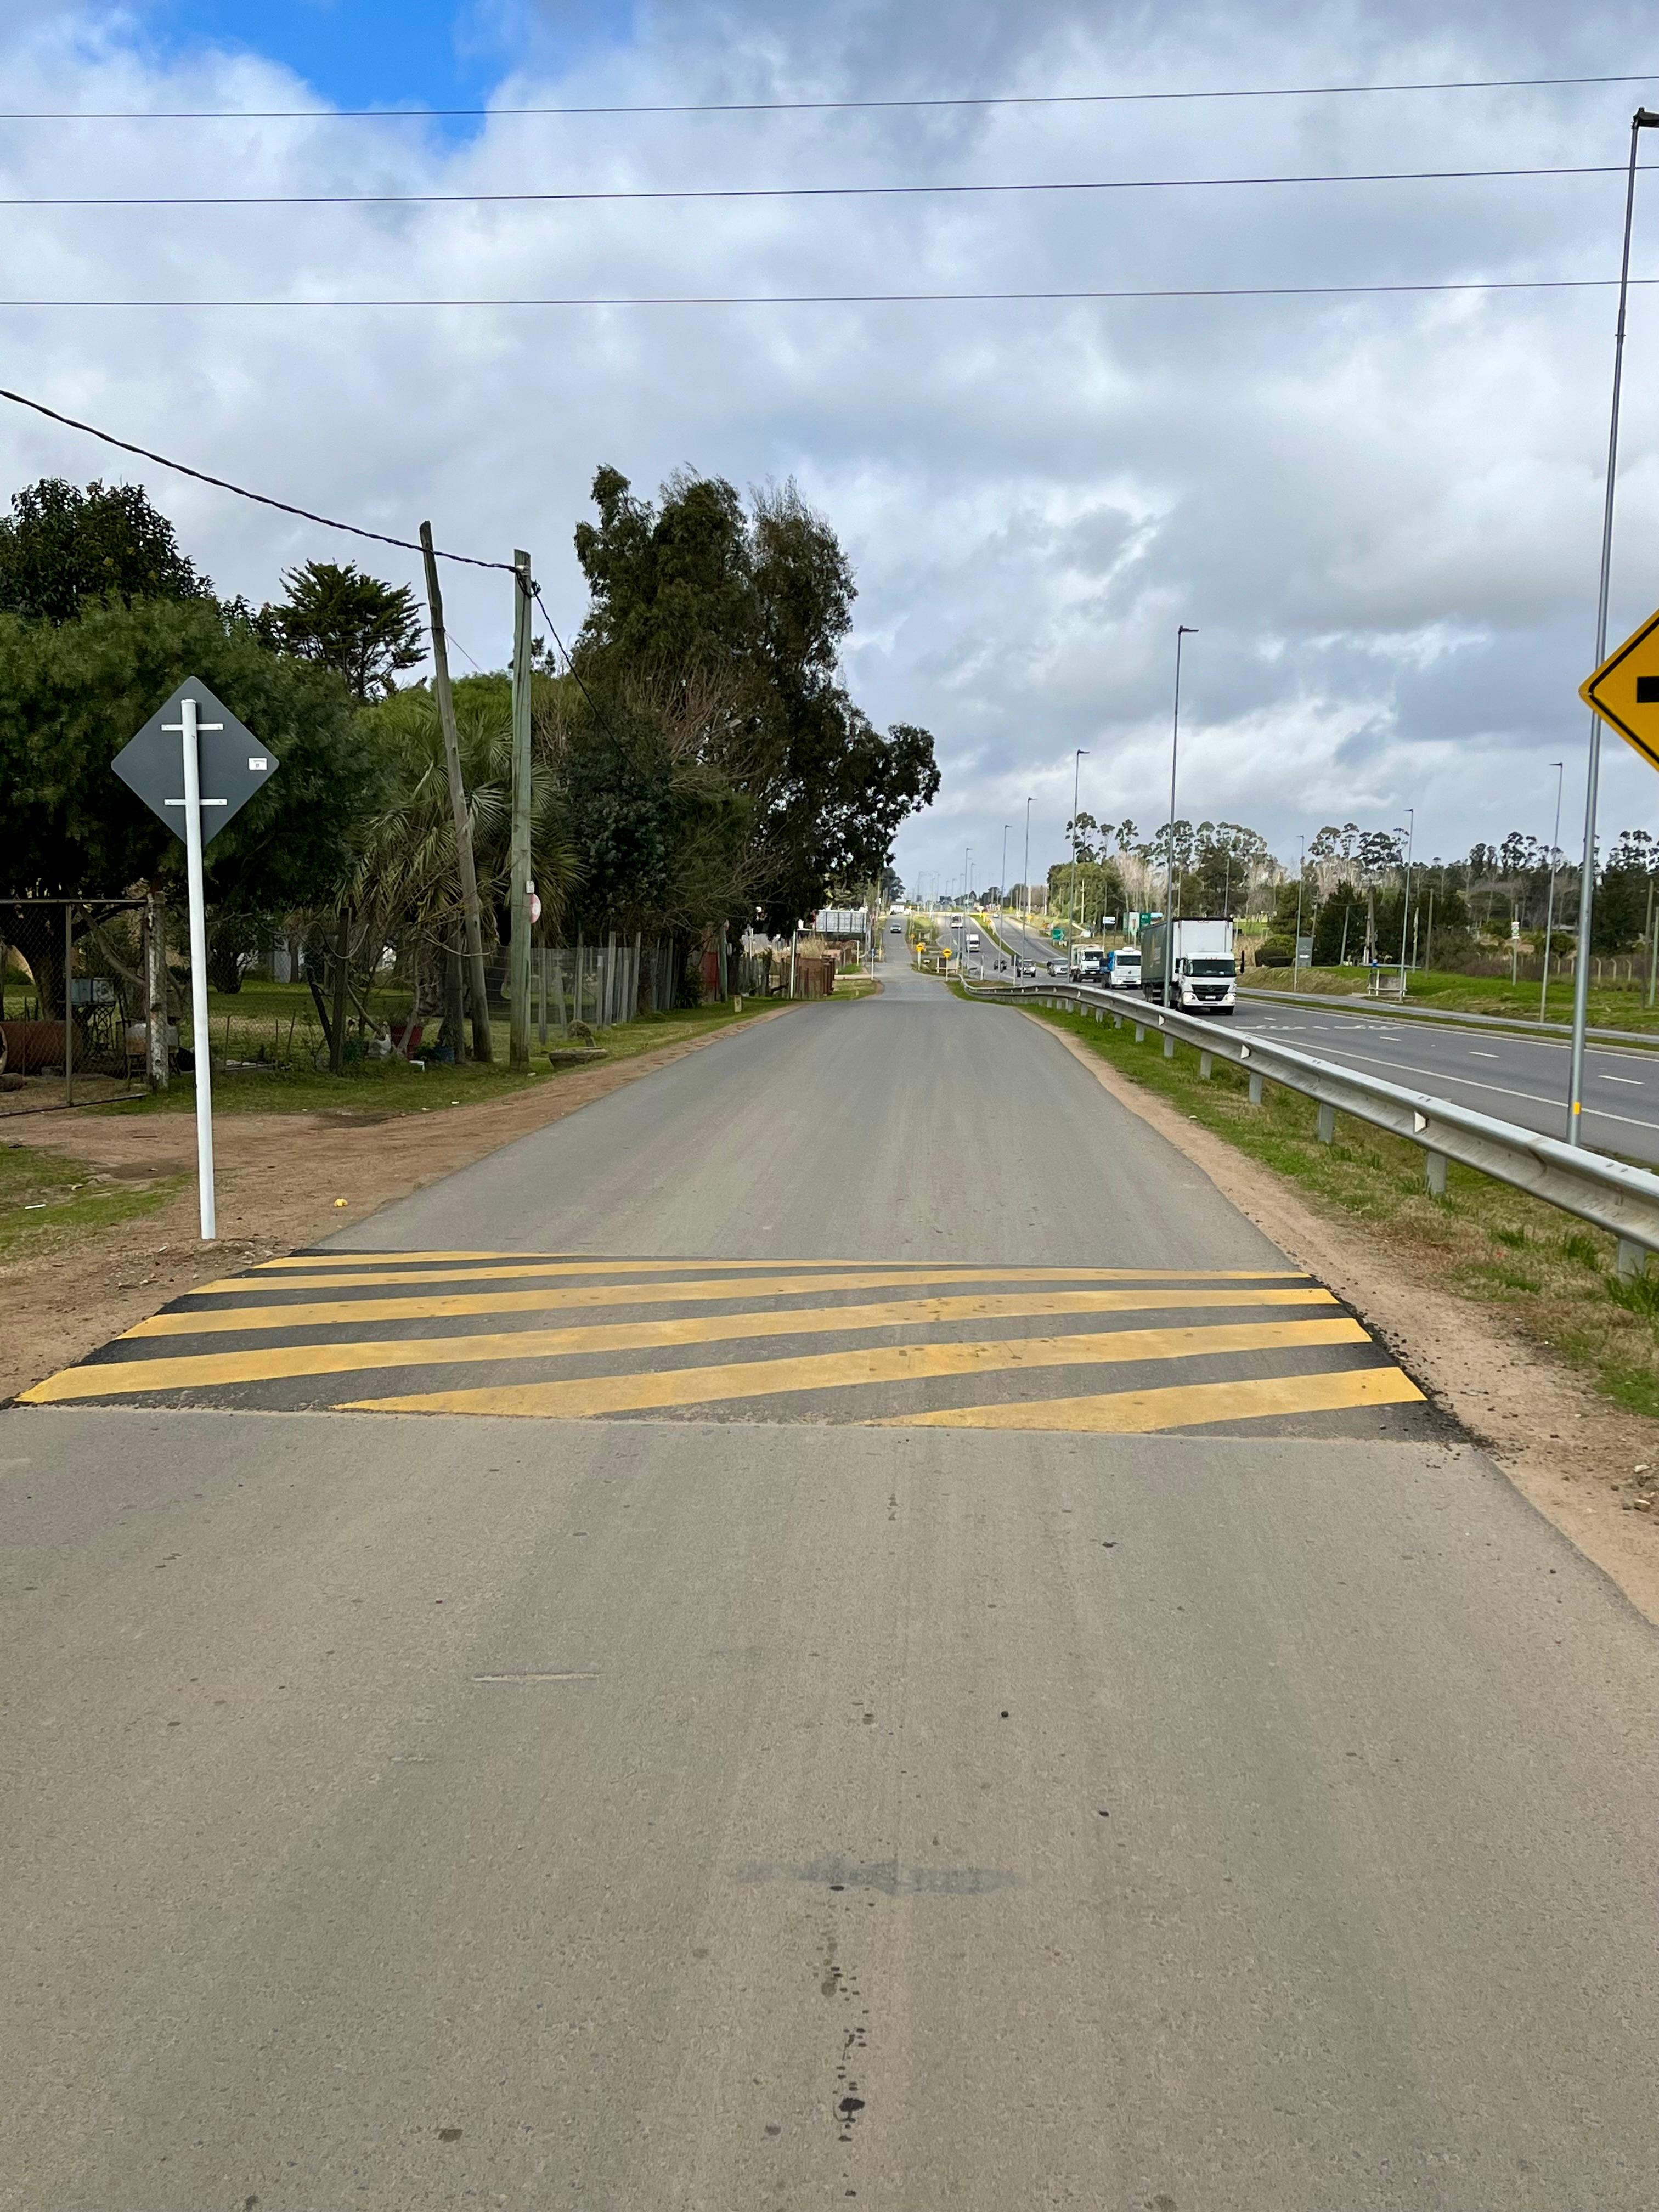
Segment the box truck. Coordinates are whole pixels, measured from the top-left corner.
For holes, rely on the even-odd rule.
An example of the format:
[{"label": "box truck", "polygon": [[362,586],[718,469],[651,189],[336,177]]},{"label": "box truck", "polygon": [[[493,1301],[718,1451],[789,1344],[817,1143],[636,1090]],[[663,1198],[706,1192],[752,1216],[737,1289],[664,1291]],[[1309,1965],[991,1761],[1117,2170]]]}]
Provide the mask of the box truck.
[{"label": "box truck", "polygon": [[[1236,1011],[1237,976],[1233,922],[1228,918],[1177,919],[1166,929],[1170,964],[1169,1004],[1185,1012],[1232,1015]],[[1166,925],[1160,921],[1140,931],[1141,988],[1147,997],[1164,1000]]]},{"label": "box truck", "polygon": [[1138,946],[1113,948],[1106,954],[1102,979],[1109,988],[1128,989],[1139,988],[1141,979],[1141,957]]}]

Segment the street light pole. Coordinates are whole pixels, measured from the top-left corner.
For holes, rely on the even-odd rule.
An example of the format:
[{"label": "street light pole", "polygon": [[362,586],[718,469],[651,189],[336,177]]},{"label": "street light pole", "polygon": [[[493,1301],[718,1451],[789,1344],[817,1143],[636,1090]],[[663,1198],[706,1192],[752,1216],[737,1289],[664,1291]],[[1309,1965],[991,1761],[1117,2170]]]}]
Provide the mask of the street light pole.
[{"label": "street light pole", "polygon": [[1172,730],[1170,796],[1166,850],[1166,895],[1164,924],[1163,1002],[1166,1008],[1171,1004],[1171,985],[1173,927],[1174,830],[1176,814],[1182,644],[1185,635],[1198,635],[1195,628],[1178,623],[1177,630]]},{"label": "street light pole", "polygon": [[1023,879],[1024,891],[1025,915],[1025,928],[1028,934],[1030,930],[1031,907],[1030,873],[1030,835],[1031,797],[1028,796],[1026,809],[1024,843],[1024,857]]},{"label": "street light pole", "polygon": [[[1600,764],[1600,717],[1592,712],[1588,762],[1583,855],[1579,890],[1579,921],[1575,963],[1567,1142],[1580,1144],[1590,942],[1595,887],[1595,824]],[[1595,666],[1606,658],[1607,633],[1622,372],[1639,132],[1644,128],[1659,128],[1659,114],[1638,106],[1632,119],[1616,334],[1598,599]]]},{"label": "street light pole", "polygon": [[1070,894],[1068,904],[1068,921],[1075,927],[1078,859],[1078,813],[1079,793],[1080,761],[1089,754],[1082,749],[1078,749],[1074,755],[1074,791],[1073,811],[1071,825],[1073,850]]},{"label": "street light pole", "polygon": [[1402,921],[1400,966],[1401,1001],[1403,1006],[1406,994],[1407,927],[1409,913],[1409,899],[1413,852],[1414,842],[1414,808],[1408,808],[1408,842],[1402,902]]},{"label": "street light pole", "polygon": [[1304,836],[1299,839],[1298,889],[1295,935],[1293,943],[1292,983],[1293,993],[1299,990],[1299,972],[1301,963],[1300,945],[1304,889],[1305,878],[1305,860],[1306,841]]},{"label": "street light pole", "polygon": [[1548,972],[1552,944],[1553,904],[1564,774],[1564,763],[1550,763],[1558,772],[1558,787],[1550,857],[1549,881],[1540,996],[1540,1023],[1547,1018]]}]

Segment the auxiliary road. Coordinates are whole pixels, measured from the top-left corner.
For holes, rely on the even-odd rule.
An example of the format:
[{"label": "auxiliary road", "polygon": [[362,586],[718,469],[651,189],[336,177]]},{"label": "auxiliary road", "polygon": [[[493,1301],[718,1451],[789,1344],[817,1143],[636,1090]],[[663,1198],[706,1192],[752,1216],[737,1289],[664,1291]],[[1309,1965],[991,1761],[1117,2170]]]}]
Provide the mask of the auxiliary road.
[{"label": "auxiliary road", "polygon": [[1423,1403],[1382,1346],[1034,1024],[899,974],[878,999],[803,1009],[665,1069],[308,1253],[221,1280],[0,1413],[0,1626],[8,1789],[0,2208],[410,2207],[496,2202],[630,2212],[748,2205],[1411,2212],[1650,2207],[1659,1938],[1643,1907],[1659,1803],[1659,1648],[1650,1628]]}]

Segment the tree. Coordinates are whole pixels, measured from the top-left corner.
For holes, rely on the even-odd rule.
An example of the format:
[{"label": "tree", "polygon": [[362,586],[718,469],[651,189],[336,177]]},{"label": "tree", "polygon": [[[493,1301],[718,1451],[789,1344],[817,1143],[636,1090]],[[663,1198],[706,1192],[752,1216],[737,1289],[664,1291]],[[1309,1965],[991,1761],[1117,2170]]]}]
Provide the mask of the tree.
[{"label": "tree", "polygon": [[356,564],[313,562],[283,574],[286,600],[264,606],[257,621],[261,634],[271,645],[299,659],[313,661],[342,677],[356,699],[365,702],[395,691],[397,676],[423,659],[422,629],[410,587],[389,586],[358,569]]},{"label": "tree", "polygon": [[[679,474],[664,484],[657,506],[638,500],[617,470],[600,468],[592,485],[599,520],[579,525],[574,544],[592,595],[575,656],[592,708],[586,744],[611,745],[613,768],[628,754],[638,823],[628,828],[618,814],[603,826],[607,858],[589,870],[592,899],[616,898],[623,878],[611,863],[632,840],[634,880],[642,884],[667,852],[664,759],[640,782],[644,716],[674,732],[675,777],[683,797],[695,794],[698,851],[708,856],[714,831],[733,838],[721,905],[701,918],[738,922],[758,912],[779,931],[820,905],[830,883],[879,881],[902,819],[933,799],[939,781],[929,733],[908,723],[878,732],[840,684],[838,659],[855,592],[850,567],[831,529],[789,486],[754,495],[747,509],[729,483]],[[572,790],[579,851],[594,823],[593,791],[578,792],[579,752],[572,750]],[[690,901],[677,891],[672,903],[689,917]],[[712,893],[716,871],[703,874],[703,894]]]},{"label": "tree", "polygon": [[171,523],[155,509],[140,486],[91,484],[83,492],[64,479],[46,478],[13,494],[10,518],[0,522],[0,612],[52,623],[66,623],[103,599],[129,603],[145,599],[190,601],[210,598],[211,586],[178,548]]},{"label": "tree", "polygon": [[207,897],[222,912],[264,914],[322,902],[348,870],[356,828],[373,809],[381,773],[377,750],[357,735],[351,702],[336,678],[277,656],[260,642],[251,624],[206,599],[92,604],[78,617],[55,626],[0,614],[0,790],[6,793],[0,886],[20,893],[117,895],[139,881],[182,882],[183,845],[109,769],[113,756],[188,674],[198,675],[281,760],[281,769],[205,850]]}]

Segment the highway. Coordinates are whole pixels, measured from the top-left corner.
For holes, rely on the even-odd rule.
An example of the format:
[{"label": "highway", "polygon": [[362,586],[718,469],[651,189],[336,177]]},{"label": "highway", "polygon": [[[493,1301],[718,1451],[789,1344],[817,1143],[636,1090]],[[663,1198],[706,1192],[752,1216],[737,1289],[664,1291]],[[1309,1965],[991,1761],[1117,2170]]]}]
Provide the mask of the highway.
[{"label": "highway", "polygon": [[0,1734],[6,1770],[0,2204],[8,2212],[532,2205],[607,2212],[866,2205],[912,2212],[1051,2206],[1163,2212],[1632,2212],[1652,2204],[1659,1931],[1647,1906],[1659,1809],[1659,1638],[1428,1403],[1387,1351],[1036,1024],[889,963],[883,994],[741,1030],[361,1224],[325,1248],[221,1278],[0,1413]]},{"label": "highway", "polygon": [[[1569,1047],[1564,1042],[1492,1030],[1332,1009],[1310,994],[1304,1008],[1241,999],[1234,1025],[1280,1038],[1305,1051],[1461,1103],[1503,1120],[1559,1138],[1565,1135]],[[1601,1046],[1587,1049],[1583,1116],[1586,1137],[1596,1148],[1649,1166],[1659,1166],[1659,1052]],[[1024,955],[1046,963],[1054,949],[1039,937],[1010,922],[1002,933]]]}]

